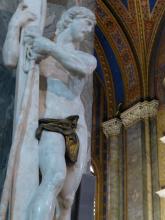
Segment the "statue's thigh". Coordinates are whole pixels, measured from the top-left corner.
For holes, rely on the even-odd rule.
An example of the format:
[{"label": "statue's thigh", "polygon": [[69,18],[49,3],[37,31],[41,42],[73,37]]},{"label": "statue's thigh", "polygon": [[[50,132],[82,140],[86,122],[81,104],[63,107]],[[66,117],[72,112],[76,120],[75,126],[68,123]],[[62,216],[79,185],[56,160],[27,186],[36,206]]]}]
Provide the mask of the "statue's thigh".
[{"label": "statue's thigh", "polygon": [[70,195],[74,195],[77,190],[81,180],[82,176],[85,171],[85,170],[88,154],[87,150],[88,144],[87,129],[85,129],[82,127],[81,126],[78,130],[77,134],[78,134],[80,145],[79,153],[77,162],[74,165],[70,166],[67,167],[67,171],[66,178],[64,184],[64,185],[60,194],[62,197],[66,197]]},{"label": "statue's thigh", "polygon": [[43,131],[41,139],[39,145],[39,158],[40,168],[43,173],[54,172],[62,171],[62,169],[66,169],[65,154],[65,141],[63,135],[53,132]]},{"label": "statue's thigh", "polygon": [[82,170],[77,168],[73,169],[75,168],[70,168],[68,169],[67,167],[67,173],[65,181],[62,189],[59,195],[59,198],[65,201],[66,200],[71,198],[72,202],[74,198],[74,197],[80,183],[82,176]]}]

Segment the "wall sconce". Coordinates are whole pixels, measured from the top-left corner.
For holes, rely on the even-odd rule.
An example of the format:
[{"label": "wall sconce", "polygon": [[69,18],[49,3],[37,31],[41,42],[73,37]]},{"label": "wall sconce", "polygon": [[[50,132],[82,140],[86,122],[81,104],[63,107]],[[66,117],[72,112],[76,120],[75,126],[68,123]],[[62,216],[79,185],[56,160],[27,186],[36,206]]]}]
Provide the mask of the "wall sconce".
[{"label": "wall sconce", "polygon": [[94,169],[92,165],[90,165],[90,170],[93,175],[94,173]]},{"label": "wall sconce", "polygon": [[165,136],[163,136],[159,139],[164,145],[165,143]]},{"label": "wall sconce", "polygon": [[161,136],[159,140],[164,144],[165,144],[165,132],[162,133],[162,138]]},{"label": "wall sconce", "polygon": [[156,192],[157,196],[158,194],[160,198],[165,198],[165,189],[163,189],[161,190]]}]

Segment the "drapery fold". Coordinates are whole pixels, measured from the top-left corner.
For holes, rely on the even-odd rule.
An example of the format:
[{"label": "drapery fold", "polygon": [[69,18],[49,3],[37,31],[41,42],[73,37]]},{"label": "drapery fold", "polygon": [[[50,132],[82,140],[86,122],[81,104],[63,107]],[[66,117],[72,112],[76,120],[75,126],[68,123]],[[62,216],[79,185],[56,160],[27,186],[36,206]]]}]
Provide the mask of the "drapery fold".
[{"label": "drapery fold", "polygon": [[[38,117],[36,118],[38,114],[38,106],[37,106],[39,90],[39,71],[38,67],[34,65],[28,75],[27,82],[25,90],[20,113],[19,120],[17,124],[15,134],[13,140],[9,157],[7,172],[1,199],[0,214],[0,220],[5,220],[8,206],[10,202],[11,214],[10,213],[11,219],[15,219],[13,217],[14,209],[18,200],[22,198],[17,197],[17,191],[18,184],[22,188],[18,188],[19,192],[23,190],[26,195],[28,193],[26,187],[30,188],[30,182],[33,181],[33,186],[37,184],[39,178],[36,175],[38,171],[38,162],[35,162],[37,166],[36,167],[37,171],[32,174],[30,169],[27,174],[27,163],[25,166],[25,163],[33,162],[33,159],[37,160],[36,155],[38,155],[38,151],[37,146],[38,144],[35,138],[35,131],[38,125]],[[31,156],[30,161],[27,161],[29,155],[21,155],[29,152]],[[37,152],[30,152],[31,146],[33,143],[33,148]],[[21,180],[29,180],[25,186]],[[35,169],[33,166],[33,171]],[[21,199],[25,199],[25,197]]]},{"label": "drapery fold", "polygon": [[[24,34],[28,29],[36,27],[40,34],[44,33],[43,32],[46,14],[46,0],[24,0],[24,2],[29,8],[37,17],[36,21],[29,23],[22,31],[20,43],[20,54],[17,69],[17,86],[16,93],[14,131],[13,140],[9,157],[7,170],[6,177],[2,194],[1,198],[0,211],[0,220],[6,220],[7,211],[9,207],[10,220],[26,220],[26,214],[28,209],[28,205],[38,185],[38,174],[39,170],[38,153],[38,142],[35,138],[35,132],[38,126],[39,97],[39,68],[34,61],[29,61],[27,60],[25,46],[23,42]],[[27,73],[25,73],[24,68],[24,62],[29,62],[29,68]]]}]

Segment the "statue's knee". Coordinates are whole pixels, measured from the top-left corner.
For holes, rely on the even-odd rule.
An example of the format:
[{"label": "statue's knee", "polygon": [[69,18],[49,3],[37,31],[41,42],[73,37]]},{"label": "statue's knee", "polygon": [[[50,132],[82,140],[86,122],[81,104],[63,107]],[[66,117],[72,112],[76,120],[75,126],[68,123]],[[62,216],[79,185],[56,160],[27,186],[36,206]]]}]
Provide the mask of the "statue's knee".
[{"label": "statue's knee", "polygon": [[60,197],[60,205],[63,209],[67,209],[71,208],[72,205],[74,201],[74,195],[73,194],[71,195]]},{"label": "statue's knee", "polygon": [[52,174],[47,180],[48,187],[55,188],[59,187],[58,188],[62,186],[65,180],[66,174],[65,172],[60,172],[53,174],[52,172]]}]

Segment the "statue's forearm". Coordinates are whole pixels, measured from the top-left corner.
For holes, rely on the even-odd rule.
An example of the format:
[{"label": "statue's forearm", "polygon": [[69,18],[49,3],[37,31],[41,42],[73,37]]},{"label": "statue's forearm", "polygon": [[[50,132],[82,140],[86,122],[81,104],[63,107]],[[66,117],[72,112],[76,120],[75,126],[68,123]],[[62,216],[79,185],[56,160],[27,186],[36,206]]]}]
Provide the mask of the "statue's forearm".
[{"label": "statue's forearm", "polygon": [[89,72],[89,70],[85,64],[80,57],[76,54],[74,54],[72,50],[65,50],[65,48],[62,48],[57,46],[52,42],[53,43],[49,45],[48,50],[48,54],[52,56],[53,57],[65,67],[71,74],[76,75],[82,76],[87,74],[91,74]]},{"label": "statue's forearm", "polygon": [[5,42],[3,48],[3,60],[5,65],[12,68],[15,68],[17,64],[19,55],[19,45],[20,29],[19,27],[11,25],[9,25],[7,34]]}]

